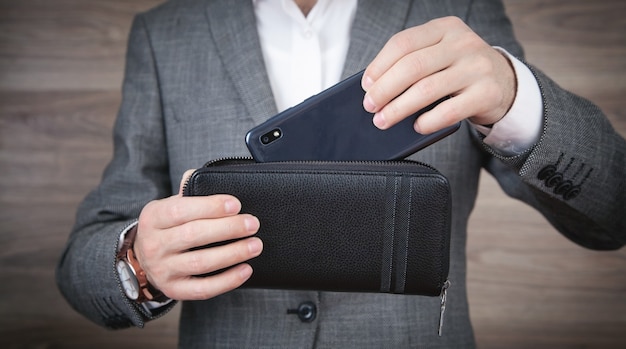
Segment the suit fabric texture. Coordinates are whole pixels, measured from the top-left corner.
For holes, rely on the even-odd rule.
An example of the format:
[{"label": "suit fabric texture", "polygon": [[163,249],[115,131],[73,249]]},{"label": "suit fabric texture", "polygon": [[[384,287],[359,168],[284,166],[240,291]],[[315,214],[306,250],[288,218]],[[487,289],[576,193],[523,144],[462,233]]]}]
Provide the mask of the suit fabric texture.
[{"label": "suit fabric texture", "polygon": [[[451,136],[411,157],[434,166],[449,178],[452,194],[452,230],[448,301],[442,338],[437,336],[440,298],[401,295],[250,289],[237,290],[206,301],[183,302],[180,323],[180,346],[186,348],[214,347],[365,348],[442,347],[467,348],[474,346],[466,292],[466,227],[477,193],[480,170],[484,168],[494,175],[506,193],[537,208],[564,236],[589,249],[617,249],[626,242],[624,181],[626,144],[596,106],[562,89],[533,67],[544,101],[543,130],[539,142],[524,154],[505,158],[481,142],[481,138],[467,122]],[[101,184],[85,198],[78,211],[77,220],[58,266],[57,278],[60,289],[74,308],[96,323],[111,328],[139,326],[166,313],[171,306],[148,313],[126,299],[120,287],[114,264],[118,239],[124,228],[135,221],[145,203],[177,193],[183,171],[201,166],[208,160],[231,156],[250,156],[244,144],[244,132],[277,113],[264,64],[255,24],[255,17],[251,0],[180,0],[167,2],[136,17],[130,33],[122,102],[114,129],[114,155],[103,176]],[[390,37],[401,30],[444,16],[459,16],[492,46],[501,46],[523,61],[523,52],[515,37],[500,0],[359,1],[343,76],[347,77],[366,67]],[[316,315],[313,321],[304,321],[288,311],[304,303],[313,305]]]}]

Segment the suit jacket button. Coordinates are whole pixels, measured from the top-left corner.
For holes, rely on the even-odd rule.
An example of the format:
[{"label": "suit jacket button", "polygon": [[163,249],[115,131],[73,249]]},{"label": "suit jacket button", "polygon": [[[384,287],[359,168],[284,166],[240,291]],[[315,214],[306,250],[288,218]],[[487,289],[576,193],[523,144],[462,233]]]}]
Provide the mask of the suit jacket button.
[{"label": "suit jacket button", "polygon": [[315,320],[317,313],[317,308],[314,302],[307,301],[300,304],[297,309],[290,309],[286,312],[289,314],[297,314],[297,315],[301,322],[308,323],[312,322]]}]

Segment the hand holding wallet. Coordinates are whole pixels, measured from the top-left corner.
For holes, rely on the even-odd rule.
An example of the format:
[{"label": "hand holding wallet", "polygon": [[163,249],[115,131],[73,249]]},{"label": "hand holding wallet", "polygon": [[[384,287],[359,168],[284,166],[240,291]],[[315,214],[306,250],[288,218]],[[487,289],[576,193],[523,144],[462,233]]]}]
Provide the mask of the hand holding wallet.
[{"label": "hand holding wallet", "polygon": [[241,287],[358,292],[375,292],[439,296],[447,286],[449,263],[449,248],[451,204],[448,180],[432,167],[414,161],[369,161],[335,162],[302,161],[257,163],[250,159],[227,159],[209,163],[192,174],[182,191],[184,196],[200,196],[226,193],[235,196],[242,202],[242,212],[253,214],[260,220],[261,226],[257,236],[264,241],[264,251],[260,256],[249,261],[254,271],[252,277]]}]

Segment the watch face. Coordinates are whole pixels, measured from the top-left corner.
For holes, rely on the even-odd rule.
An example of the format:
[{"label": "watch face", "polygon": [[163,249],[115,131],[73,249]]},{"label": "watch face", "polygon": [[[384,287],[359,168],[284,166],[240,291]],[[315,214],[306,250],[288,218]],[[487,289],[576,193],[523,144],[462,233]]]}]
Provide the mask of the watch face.
[{"label": "watch face", "polygon": [[136,300],[139,296],[139,287],[138,282],[136,278],[129,265],[123,260],[119,260],[117,264],[117,269],[123,289],[129,299]]}]

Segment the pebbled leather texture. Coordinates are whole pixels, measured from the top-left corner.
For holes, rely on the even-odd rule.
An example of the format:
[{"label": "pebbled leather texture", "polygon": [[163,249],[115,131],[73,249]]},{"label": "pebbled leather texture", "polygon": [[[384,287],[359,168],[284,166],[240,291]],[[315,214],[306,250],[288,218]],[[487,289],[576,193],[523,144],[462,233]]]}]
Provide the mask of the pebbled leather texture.
[{"label": "pebbled leather texture", "polygon": [[253,276],[242,287],[362,292],[376,292],[438,296],[448,275],[451,203],[448,180],[433,168],[411,161],[341,162],[291,162],[257,163],[253,161],[229,160],[212,163],[195,171],[186,184],[183,193],[186,197],[226,193],[237,196],[242,203],[242,212],[250,213],[260,218],[261,226],[257,236],[264,241],[264,252],[250,262],[254,270]]}]

